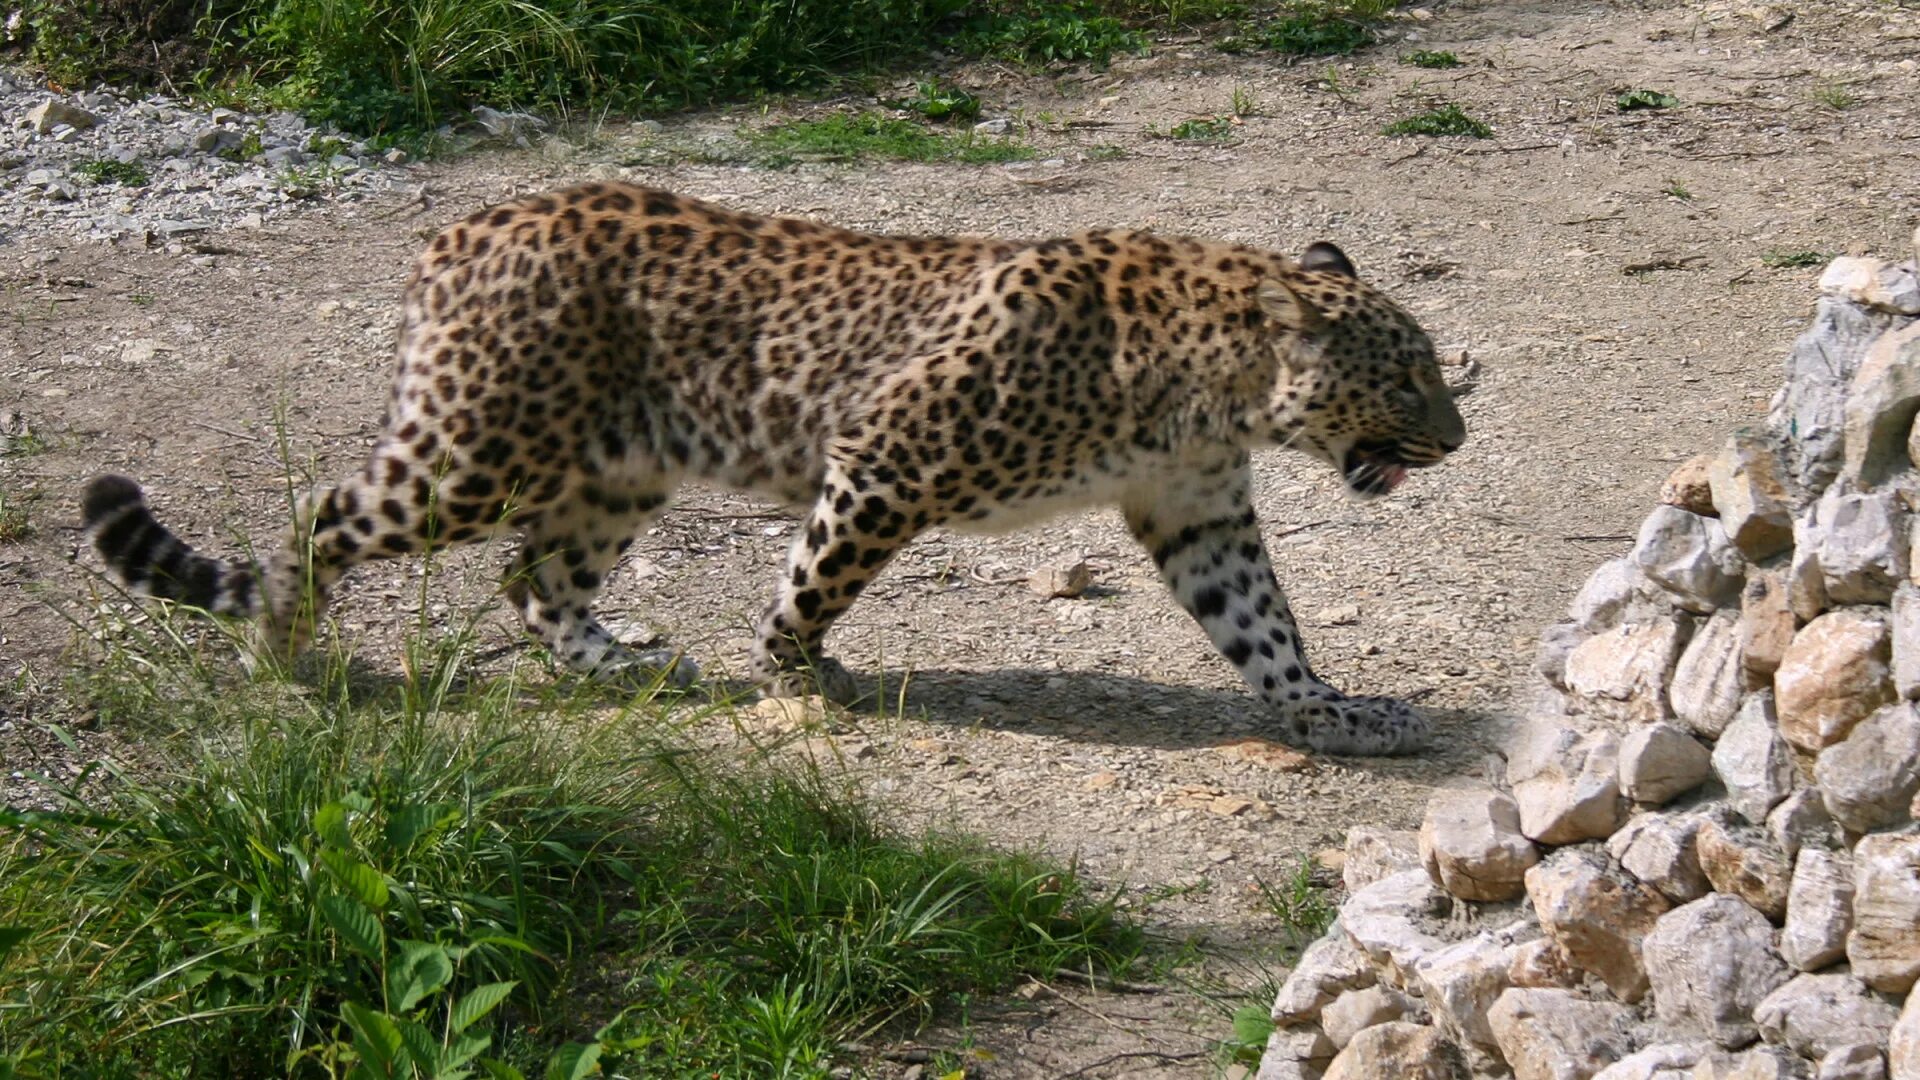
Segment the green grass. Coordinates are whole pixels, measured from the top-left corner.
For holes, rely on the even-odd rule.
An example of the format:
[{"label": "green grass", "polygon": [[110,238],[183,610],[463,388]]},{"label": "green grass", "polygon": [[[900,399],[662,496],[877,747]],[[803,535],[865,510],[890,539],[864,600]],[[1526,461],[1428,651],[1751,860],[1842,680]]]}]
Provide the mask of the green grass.
[{"label": "green grass", "polygon": [[0,813],[0,1075],[14,1077],[451,1076],[491,1059],[490,1075],[583,1075],[597,1063],[611,1075],[826,1077],[846,1040],[912,1027],[961,996],[990,992],[1025,974],[1128,969],[1141,940],[1068,869],[954,836],[908,834],[886,827],[820,772],[685,750],[666,709],[639,699],[622,704],[515,668],[499,678],[474,678],[468,640],[417,638],[406,650],[405,677],[381,682],[333,655],[303,684],[233,676],[228,651],[161,613],[74,685],[95,713],[152,755],[140,770],[102,761],[75,779],[48,780],[59,810]]},{"label": "green grass", "polygon": [[1616,96],[1615,104],[1618,111],[1661,110],[1677,108],[1682,103],[1674,95],[1661,91],[1646,89],[1635,89]]},{"label": "green grass", "polygon": [[78,163],[74,169],[75,175],[87,182],[95,184],[112,184],[139,187],[148,183],[150,175],[146,167],[138,161],[124,162],[112,159],[90,159]]},{"label": "green grass", "polygon": [[891,118],[875,112],[837,114],[820,120],[795,121],[745,133],[746,142],[764,164],[782,166],[803,158],[850,161],[872,158],[924,162],[942,161],[969,164],[995,163],[1030,159],[1036,155],[1033,148],[1010,138],[997,138],[973,133],[949,134],[929,129],[913,121]]},{"label": "green grass", "polygon": [[1394,136],[1414,135],[1421,136],[1465,136],[1475,138],[1489,138],[1493,132],[1490,126],[1466,114],[1455,104],[1447,103],[1424,112],[1388,124],[1383,130],[1383,134]]},{"label": "green grass", "polygon": [[1413,66],[1426,69],[1448,69],[1461,67],[1462,63],[1455,53],[1448,51],[1414,50],[1401,56],[1401,62]]},{"label": "green grass", "polygon": [[1761,257],[1762,266],[1772,269],[1800,269],[1825,265],[1832,258],[1828,254],[1814,250],[1775,249],[1764,253]]},{"label": "green grass", "polygon": [[915,96],[899,103],[899,107],[933,121],[972,121],[978,118],[982,105],[980,99],[964,89],[943,84],[937,81],[927,81],[917,84]]},{"label": "green grass", "polygon": [[1677,179],[1669,179],[1665,186],[1661,188],[1661,193],[1682,201],[1691,201],[1694,197],[1693,193]]},{"label": "green grass", "polygon": [[1277,7],[1270,16],[1219,42],[1220,49],[1237,52],[1259,49],[1290,56],[1311,57],[1347,55],[1377,43],[1377,28],[1397,5],[1397,0],[1292,0]]},{"label": "green grass", "polygon": [[32,534],[31,522],[26,509],[24,496],[8,486],[0,485],[0,544],[21,542]]},{"label": "green grass", "polygon": [[1232,137],[1234,127],[1233,116],[1214,116],[1190,119],[1180,122],[1169,129],[1168,136],[1173,139],[1199,141],[1223,141]]},{"label": "green grass", "polygon": [[1813,101],[1833,111],[1843,111],[1851,108],[1859,103],[1859,98],[1843,82],[1823,82],[1814,88],[1810,95]]},{"label": "green grass", "polygon": [[[1001,0],[982,6],[952,39],[951,45],[966,53],[1034,64],[1083,63],[1105,67],[1115,54],[1145,52],[1150,38],[1122,16],[1091,2],[1056,3],[1045,0]],[[1124,9],[1127,5],[1106,5]]]}]

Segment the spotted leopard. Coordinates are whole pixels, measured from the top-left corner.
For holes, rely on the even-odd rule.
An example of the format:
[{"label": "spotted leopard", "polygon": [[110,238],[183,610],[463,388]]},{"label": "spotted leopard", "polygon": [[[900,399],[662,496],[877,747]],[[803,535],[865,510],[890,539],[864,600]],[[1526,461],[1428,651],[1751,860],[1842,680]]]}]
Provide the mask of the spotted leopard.
[{"label": "spotted leopard", "polygon": [[1276,715],[1278,737],[1323,752],[1406,753],[1427,741],[1425,718],[1391,698],[1345,696],[1315,676],[1266,552],[1250,496],[1249,450],[1283,445],[1333,465],[1358,496],[1380,496],[1461,446],[1466,432],[1426,335],[1406,312],[1364,282],[1337,247],[1316,242],[1296,260],[1252,247],[1108,228],[1034,242],[979,237],[867,235],[805,220],[745,214],[660,190],[593,182],[484,209],[437,234],[405,285],[397,371],[382,432],[364,467],[306,499],[276,552],[259,567],[198,555],[155,519],[133,480],[102,475],[86,489],[83,512],[97,550],[126,587],[216,613],[259,617],[265,647],[285,655],[303,646],[330,590],[354,564],[515,532],[522,538],[503,592],[526,626],[564,664],[597,677],[692,682],[698,671],[684,656],[625,648],[593,617],[591,603],[635,536],[690,478],[763,494],[807,509],[752,649],[750,675],[768,694],[856,697],[853,677],[820,650],[827,630],[903,546],[928,529],[1002,531],[1072,509],[1117,504],[1174,595]]}]

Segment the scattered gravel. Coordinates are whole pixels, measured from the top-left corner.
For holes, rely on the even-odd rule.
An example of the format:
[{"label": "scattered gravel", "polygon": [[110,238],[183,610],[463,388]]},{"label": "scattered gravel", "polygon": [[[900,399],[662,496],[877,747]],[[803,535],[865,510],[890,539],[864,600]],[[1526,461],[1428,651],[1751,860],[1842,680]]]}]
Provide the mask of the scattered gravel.
[{"label": "scattered gravel", "polygon": [[204,231],[256,226],[322,200],[355,201],[405,183],[405,150],[385,150],[314,125],[293,113],[253,114],[222,108],[204,108],[161,95],[133,98],[106,89],[67,95],[50,90],[42,80],[20,71],[0,69],[0,176],[0,240],[13,241],[50,234],[78,235],[101,241],[137,239],[156,247]]}]

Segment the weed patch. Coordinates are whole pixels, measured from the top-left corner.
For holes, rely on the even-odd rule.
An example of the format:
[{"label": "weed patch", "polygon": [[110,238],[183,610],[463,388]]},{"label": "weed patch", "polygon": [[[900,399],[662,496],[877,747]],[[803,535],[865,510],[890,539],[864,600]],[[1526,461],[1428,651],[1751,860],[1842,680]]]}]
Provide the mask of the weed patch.
[{"label": "weed patch", "polygon": [[1795,250],[1777,249],[1768,251],[1761,256],[1762,265],[1771,269],[1798,269],[1822,266],[1830,260],[1831,256],[1822,252],[1811,250]]},{"label": "weed patch", "polygon": [[1618,111],[1661,110],[1676,108],[1681,104],[1678,98],[1668,93],[1646,89],[1635,89],[1616,96],[1615,104]]},{"label": "weed patch", "polygon": [[1181,140],[1210,141],[1223,141],[1232,137],[1235,119],[1229,115],[1188,119],[1173,126],[1168,132],[1168,137]]},{"label": "weed patch", "polygon": [[1492,133],[1490,126],[1465,114],[1456,104],[1448,103],[1426,111],[1391,123],[1382,129],[1383,134],[1391,136],[1463,136],[1475,138],[1489,138]]},{"label": "weed patch", "polygon": [[796,121],[746,133],[746,141],[764,164],[779,167],[803,158],[850,161],[871,158],[923,162],[945,161],[972,164],[1025,160],[1034,157],[1034,149],[1012,139],[978,135],[972,132],[949,134],[931,130],[915,122],[869,113],[837,114],[821,120]]},{"label": "weed patch", "polygon": [[112,184],[136,187],[149,183],[150,175],[146,167],[138,161],[121,161],[113,159],[93,159],[79,162],[74,170],[76,176],[90,184]]},{"label": "weed patch", "polygon": [[1404,55],[1400,58],[1402,62],[1411,66],[1427,69],[1450,69],[1462,66],[1462,61],[1451,51],[1415,50]]},{"label": "weed patch", "polygon": [[1376,29],[1395,5],[1395,0],[1295,0],[1280,7],[1275,17],[1221,41],[1220,46],[1224,51],[1237,52],[1261,49],[1291,56],[1312,57],[1347,55],[1374,44],[1378,39]]},{"label": "weed patch", "polygon": [[1101,11],[1101,6],[1090,3],[1048,3],[1035,0],[987,5],[989,9],[972,17],[953,39],[953,45],[966,53],[1030,63],[1085,63],[1104,68],[1116,53],[1142,53],[1148,46],[1148,37],[1121,17]]}]

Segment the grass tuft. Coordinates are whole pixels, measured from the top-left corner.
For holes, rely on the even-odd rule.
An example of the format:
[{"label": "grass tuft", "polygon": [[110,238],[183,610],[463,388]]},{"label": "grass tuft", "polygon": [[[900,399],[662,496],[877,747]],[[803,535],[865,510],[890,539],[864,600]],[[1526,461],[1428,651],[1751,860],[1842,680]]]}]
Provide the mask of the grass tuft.
[{"label": "grass tuft", "polygon": [[1043,0],[1007,0],[989,4],[968,20],[951,41],[956,48],[970,54],[1034,64],[1083,63],[1105,68],[1115,54],[1146,52],[1149,37],[1120,16],[1105,10],[1101,4],[1090,2],[1051,3]]},{"label": "grass tuft", "polygon": [[1678,108],[1681,103],[1677,97],[1666,92],[1647,89],[1635,89],[1616,96],[1615,104],[1618,111],[1659,110]]},{"label": "grass tuft", "polygon": [[1180,140],[1203,141],[1224,141],[1232,137],[1235,123],[1231,115],[1194,118],[1182,121],[1168,130],[1168,137]]},{"label": "grass tuft", "polygon": [[142,636],[138,652],[111,645],[98,674],[80,684],[101,718],[133,734],[155,757],[141,770],[101,761],[68,782],[45,781],[56,809],[0,814],[0,1072],[12,1077],[348,1075],[583,1075],[593,1066],[628,1075],[826,1076],[841,1043],[889,1024],[915,1024],[958,997],[992,990],[1023,974],[1127,969],[1141,940],[1068,869],[957,837],[902,834],[883,825],[819,772],[681,748],[676,717],[657,705],[605,707],[600,696],[513,670],[497,678],[474,678],[467,638],[416,639],[400,679],[371,679],[335,654],[309,684],[234,679],[198,630],[160,613],[117,632]]},{"label": "grass tuft", "polygon": [[837,114],[820,120],[794,121],[747,133],[746,141],[767,165],[782,166],[803,158],[847,161],[874,158],[922,162],[993,163],[1026,160],[1036,156],[1033,148],[1010,138],[988,137],[969,131],[958,135],[934,131],[912,121],[892,118],[873,112]]},{"label": "grass tuft", "polygon": [[1426,69],[1450,69],[1462,66],[1462,61],[1451,51],[1415,50],[1401,56],[1401,61],[1408,65]]},{"label": "grass tuft", "polygon": [[1415,135],[1420,136],[1463,136],[1475,138],[1489,138],[1493,132],[1490,126],[1467,115],[1456,104],[1448,103],[1418,114],[1390,123],[1383,130],[1383,134],[1391,136]]},{"label": "grass tuft", "polygon": [[1762,266],[1772,269],[1801,269],[1825,265],[1832,258],[1828,254],[1814,250],[1801,250],[1775,249],[1764,253],[1761,257]]},{"label": "grass tuft", "polygon": [[93,184],[112,184],[135,187],[147,185],[151,176],[145,165],[137,161],[122,161],[111,159],[92,159],[77,163],[74,172],[80,179]]}]

